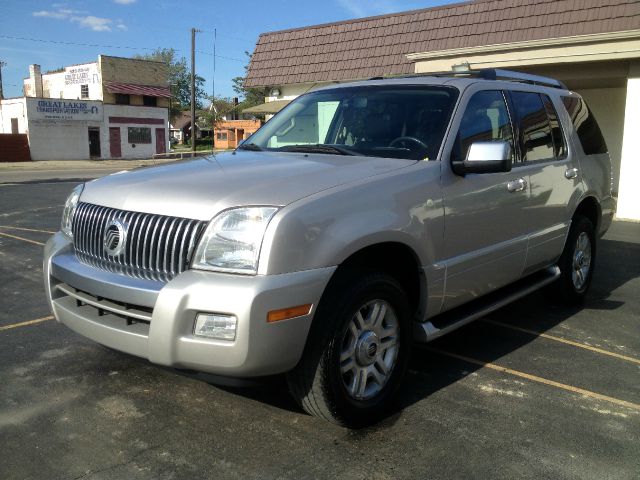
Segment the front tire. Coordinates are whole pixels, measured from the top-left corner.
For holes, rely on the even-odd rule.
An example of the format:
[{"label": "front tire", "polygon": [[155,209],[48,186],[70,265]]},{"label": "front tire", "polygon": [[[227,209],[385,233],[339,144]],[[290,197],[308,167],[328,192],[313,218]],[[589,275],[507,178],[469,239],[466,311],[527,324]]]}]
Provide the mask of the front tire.
[{"label": "front tire", "polygon": [[569,304],[579,304],[583,302],[590,287],[596,260],[596,238],[594,224],[586,217],[578,214],[572,221],[565,248],[558,263],[561,273],[557,286],[558,290],[556,292],[563,302]]},{"label": "front tire", "polygon": [[359,275],[352,273],[340,276],[330,287],[319,306],[303,357],[297,367],[287,375],[289,386],[294,397],[306,412],[343,426],[358,427],[376,423],[387,410],[406,370],[412,341],[412,323],[408,300],[400,285],[390,276],[378,273]]}]

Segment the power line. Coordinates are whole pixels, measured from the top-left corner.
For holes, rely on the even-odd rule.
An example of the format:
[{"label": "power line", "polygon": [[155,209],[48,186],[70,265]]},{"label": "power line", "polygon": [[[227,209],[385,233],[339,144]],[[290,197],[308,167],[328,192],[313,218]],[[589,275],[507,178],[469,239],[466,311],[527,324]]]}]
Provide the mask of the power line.
[{"label": "power line", "polygon": [[200,50],[196,50],[197,53],[199,53],[210,56],[220,59],[220,58],[244,63],[246,61],[238,58],[230,57],[219,55],[215,53]]},{"label": "power line", "polygon": [[[6,35],[0,35],[0,38],[15,40],[29,41],[54,44],[92,47],[109,48],[118,49],[141,50],[154,51],[158,49],[156,48],[137,46],[116,45],[94,44],[75,42],[59,41],[55,40],[31,38]],[[229,57],[215,54],[211,52],[201,50],[197,50],[198,53],[210,56],[215,56],[217,58],[227,60],[242,62],[244,63],[244,60],[232,57]],[[182,52],[185,50],[179,49],[174,49],[175,51]]]}]

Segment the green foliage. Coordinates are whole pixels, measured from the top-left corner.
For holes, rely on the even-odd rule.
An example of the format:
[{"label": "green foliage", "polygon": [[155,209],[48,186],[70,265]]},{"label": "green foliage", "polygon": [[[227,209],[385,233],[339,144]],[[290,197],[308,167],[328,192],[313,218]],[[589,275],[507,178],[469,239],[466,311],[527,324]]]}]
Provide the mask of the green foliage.
[{"label": "green foliage", "polygon": [[214,98],[209,95],[209,101],[213,104],[214,108],[209,108],[206,113],[207,120],[210,125],[214,125],[219,122],[223,121],[223,117],[228,117],[239,110],[232,100],[234,99],[217,96]]},{"label": "green foliage", "polygon": [[[172,118],[180,114],[180,112],[190,107],[191,96],[190,81],[190,70],[187,65],[187,61],[185,57],[178,58],[176,51],[172,48],[159,48],[150,54],[136,55],[134,58],[157,61],[165,63],[168,68],[168,74],[170,87],[172,95],[171,116]],[[204,88],[205,79],[197,74],[195,79],[196,93],[196,108],[201,109],[206,98],[206,94]]]}]

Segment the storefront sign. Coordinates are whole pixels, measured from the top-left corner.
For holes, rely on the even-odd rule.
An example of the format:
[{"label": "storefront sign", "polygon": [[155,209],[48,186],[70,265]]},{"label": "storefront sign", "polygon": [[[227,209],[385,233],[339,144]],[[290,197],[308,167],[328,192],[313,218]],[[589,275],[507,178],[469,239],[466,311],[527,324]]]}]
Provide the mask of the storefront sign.
[{"label": "storefront sign", "polygon": [[96,83],[99,83],[99,79],[97,69],[95,65],[88,66],[66,67],[64,77],[66,86],[73,85]]},{"label": "storefront sign", "polygon": [[29,99],[28,114],[30,119],[39,120],[63,120],[86,121],[102,121],[103,117],[102,102],[63,100],[57,100]]}]

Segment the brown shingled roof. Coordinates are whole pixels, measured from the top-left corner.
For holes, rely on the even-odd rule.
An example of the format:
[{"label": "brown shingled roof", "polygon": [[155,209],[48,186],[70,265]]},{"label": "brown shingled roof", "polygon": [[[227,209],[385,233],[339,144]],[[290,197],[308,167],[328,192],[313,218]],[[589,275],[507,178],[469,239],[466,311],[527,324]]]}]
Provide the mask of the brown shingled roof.
[{"label": "brown shingled roof", "polygon": [[374,76],[413,73],[413,65],[404,55],[411,53],[433,51],[551,38],[640,29],[640,0],[478,0],[445,6],[261,34],[252,57],[245,86],[252,87],[360,79]]}]

